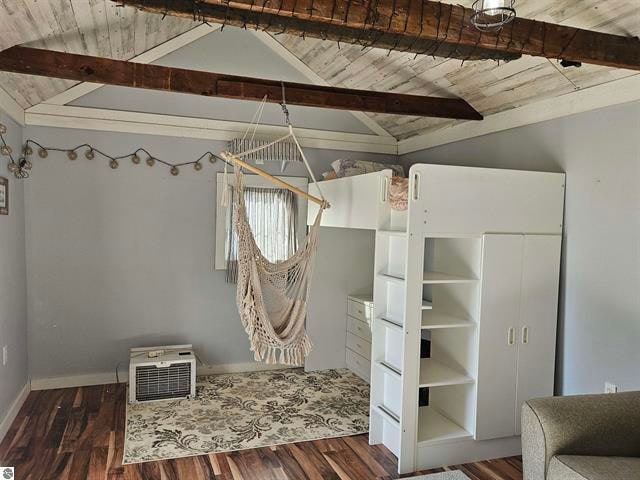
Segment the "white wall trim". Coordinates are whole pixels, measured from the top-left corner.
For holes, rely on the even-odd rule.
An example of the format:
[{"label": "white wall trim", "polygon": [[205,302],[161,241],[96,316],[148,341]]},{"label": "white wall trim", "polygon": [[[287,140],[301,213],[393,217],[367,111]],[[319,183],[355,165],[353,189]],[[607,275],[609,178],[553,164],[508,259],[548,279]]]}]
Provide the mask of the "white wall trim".
[{"label": "white wall trim", "polygon": [[[194,28],[138,55],[128,61],[144,64],[149,64],[199,39],[220,28],[218,24],[202,24]],[[104,84],[82,82],[67,90],[43,102],[48,104],[65,105],[87,94],[104,86]]]},{"label": "white wall trim", "polygon": [[[269,48],[316,85],[331,86],[331,85],[291,52],[268,33],[260,30],[249,30],[253,35]],[[388,137],[393,136],[371,118],[364,112],[351,111],[352,114],[362,123],[378,135]]]},{"label": "white wall trim", "polygon": [[640,73],[625,78],[556,97],[547,99],[520,107],[491,115],[478,122],[466,122],[400,141],[398,145],[398,154],[402,155],[488,134],[532,124],[615,105],[640,100]]},{"label": "white wall trim", "polygon": [[25,124],[25,110],[16,102],[14,98],[7,93],[1,86],[0,89],[0,109],[2,110],[17,123],[24,126]]},{"label": "white wall trim", "polygon": [[[31,379],[31,391],[97,385],[116,383],[116,375],[114,370],[110,372],[101,372],[55,377],[37,377]],[[216,374],[235,373],[287,369],[292,367],[276,364],[266,364],[258,362],[247,362],[243,363],[207,365],[197,366],[197,376]],[[119,372],[119,380],[123,383],[128,381],[128,369],[125,365]]]},{"label": "white wall trim", "polygon": [[[61,105],[39,104],[28,109],[25,113],[26,125],[131,133],[228,141],[244,134],[248,127],[249,123],[157,114]],[[397,155],[397,141],[392,137],[384,137],[372,134],[361,134],[297,128],[296,133],[303,147],[389,154]],[[286,135],[287,127],[280,126],[260,125],[260,135]]]},{"label": "white wall trim", "polygon": [[9,408],[6,414],[0,423],[0,444],[7,433],[11,425],[17,416],[20,410],[27,398],[31,390],[29,383],[26,383],[23,387],[18,394]]}]

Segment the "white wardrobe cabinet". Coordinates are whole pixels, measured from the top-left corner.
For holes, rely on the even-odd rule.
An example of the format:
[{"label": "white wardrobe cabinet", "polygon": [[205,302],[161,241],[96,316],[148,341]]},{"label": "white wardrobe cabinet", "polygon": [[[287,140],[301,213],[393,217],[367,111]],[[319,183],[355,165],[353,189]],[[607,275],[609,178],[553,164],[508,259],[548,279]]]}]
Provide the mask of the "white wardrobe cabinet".
[{"label": "white wardrobe cabinet", "polygon": [[478,395],[476,418],[476,440],[482,440],[520,435],[520,413],[522,405],[528,399],[552,395],[554,378],[557,308],[561,239],[561,235],[483,235],[483,265],[479,330]]}]

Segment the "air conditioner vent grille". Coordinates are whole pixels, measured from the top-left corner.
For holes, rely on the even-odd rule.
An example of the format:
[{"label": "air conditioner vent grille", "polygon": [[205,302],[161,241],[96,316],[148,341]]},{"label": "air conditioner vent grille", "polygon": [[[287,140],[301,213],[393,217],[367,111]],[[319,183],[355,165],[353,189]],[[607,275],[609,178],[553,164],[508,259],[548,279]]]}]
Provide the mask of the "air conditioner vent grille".
[{"label": "air conditioner vent grille", "polygon": [[147,401],[189,396],[191,393],[191,362],[174,363],[164,367],[159,367],[155,365],[147,365],[137,366],[135,375],[136,379],[136,401],[142,402]]}]

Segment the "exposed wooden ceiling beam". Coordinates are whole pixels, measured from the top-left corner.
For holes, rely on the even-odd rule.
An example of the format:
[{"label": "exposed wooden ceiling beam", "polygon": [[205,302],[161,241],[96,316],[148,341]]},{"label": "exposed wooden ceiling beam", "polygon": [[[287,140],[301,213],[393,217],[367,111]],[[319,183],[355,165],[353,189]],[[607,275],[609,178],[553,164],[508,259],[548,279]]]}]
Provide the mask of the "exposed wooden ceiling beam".
[{"label": "exposed wooden ceiling beam", "polygon": [[[24,47],[15,46],[0,52],[0,70],[11,72],[122,86],[226,98],[259,101],[266,95],[268,102],[279,103],[282,98],[282,82],[276,81],[236,76],[125,61]],[[431,97],[358,90],[284,82],[287,103],[293,105],[383,113],[461,119],[482,120],[482,115],[462,99]]]},{"label": "exposed wooden ceiling beam", "polygon": [[472,10],[458,5],[426,0],[237,0],[114,0],[118,3],[157,13],[203,19],[233,25],[259,28],[274,33],[286,31],[292,34],[304,35],[366,46],[370,45],[438,56],[466,59],[489,58],[513,59],[522,54],[629,69],[640,70],[640,42],[639,38],[625,37],[521,18],[517,18],[498,33],[481,33],[470,24]]}]

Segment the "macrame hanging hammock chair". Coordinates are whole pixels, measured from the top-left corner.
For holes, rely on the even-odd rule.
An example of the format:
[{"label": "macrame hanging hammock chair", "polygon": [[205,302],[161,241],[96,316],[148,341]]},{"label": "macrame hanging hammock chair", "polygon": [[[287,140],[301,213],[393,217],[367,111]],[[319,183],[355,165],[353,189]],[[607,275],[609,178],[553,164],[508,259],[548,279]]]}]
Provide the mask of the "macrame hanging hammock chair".
[{"label": "macrame hanging hammock chair", "polygon": [[[236,188],[237,194],[233,194],[234,204],[233,227],[238,237],[238,270],[236,300],[242,324],[249,338],[251,350],[256,361],[263,361],[269,364],[278,363],[291,366],[300,366],[313,348],[305,328],[308,301],[318,239],[318,232],[323,210],[329,207],[323,195],[290,123],[283,90],[282,106],[289,130],[288,134],[270,143],[240,153],[220,152],[222,158],[235,166]],[[253,171],[281,186],[320,204],[316,218],[305,241],[289,259],[274,263],[265,258],[256,242],[248,220],[244,201],[242,168]],[[241,160],[273,145],[291,139],[295,143],[306,167],[322,198],[318,199],[292,186]],[[259,111],[264,107],[265,97]],[[229,197],[225,191],[224,197]],[[225,190],[228,186],[225,181]]]}]

